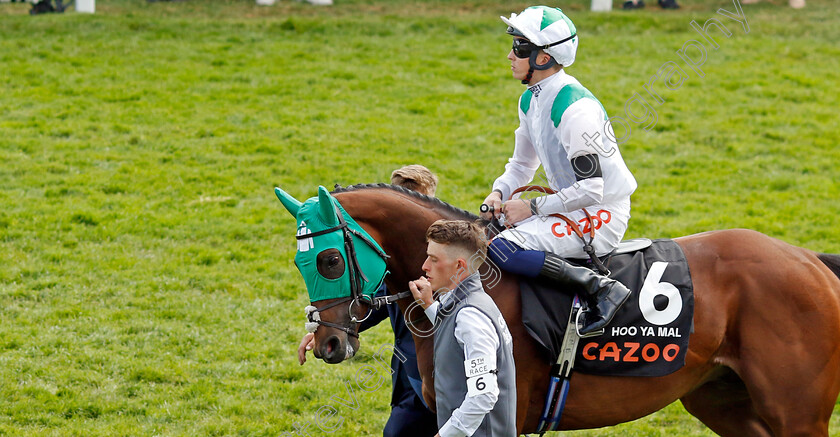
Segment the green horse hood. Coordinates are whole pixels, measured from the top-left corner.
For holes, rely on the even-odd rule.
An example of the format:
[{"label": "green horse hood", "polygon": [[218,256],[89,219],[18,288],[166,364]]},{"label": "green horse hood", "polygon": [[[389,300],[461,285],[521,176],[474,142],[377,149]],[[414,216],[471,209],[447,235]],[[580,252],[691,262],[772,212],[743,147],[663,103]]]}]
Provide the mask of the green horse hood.
[{"label": "green horse hood", "polygon": [[[370,297],[379,289],[387,272],[385,260],[387,256],[379,245],[344,209],[325,187],[319,185],[318,196],[307,199],[303,204],[278,187],[274,192],[288,211],[297,220],[297,253],[295,257],[295,264],[305,280],[311,303],[328,299],[353,297],[351,281],[357,281],[359,293]],[[344,271],[341,276],[334,279],[328,279],[319,272],[317,266],[317,256],[327,249],[337,249],[344,260]],[[348,249],[355,254],[355,263]]]}]

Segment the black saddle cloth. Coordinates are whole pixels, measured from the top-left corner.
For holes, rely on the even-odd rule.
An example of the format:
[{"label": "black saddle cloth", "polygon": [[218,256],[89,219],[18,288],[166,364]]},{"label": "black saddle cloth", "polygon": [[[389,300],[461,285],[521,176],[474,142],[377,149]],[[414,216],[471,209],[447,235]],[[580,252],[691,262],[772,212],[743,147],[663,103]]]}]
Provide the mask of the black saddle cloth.
[{"label": "black saddle cloth", "polygon": [[[670,374],[683,366],[692,327],[694,304],[689,268],[681,248],[671,239],[659,239],[647,248],[640,251],[611,256],[605,262],[611,273],[610,277],[624,283],[632,292],[631,296],[618,312],[603,335],[584,339],[579,342],[574,370],[584,373],[623,376],[660,376]],[[520,285],[522,300],[522,318],[528,332],[543,348],[545,359],[553,364],[557,360],[572,306],[573,295],[581,290],[557,290],[555,286],[541,281],[522,281]]]}]

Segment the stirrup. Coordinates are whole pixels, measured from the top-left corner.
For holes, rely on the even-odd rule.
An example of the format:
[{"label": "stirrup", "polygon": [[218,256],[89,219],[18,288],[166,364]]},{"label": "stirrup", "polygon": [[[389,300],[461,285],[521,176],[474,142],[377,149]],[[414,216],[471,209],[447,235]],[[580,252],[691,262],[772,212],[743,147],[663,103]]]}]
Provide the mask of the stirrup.
[{"label": "stirrup", "polygon": [[603,335],[605,332],[605,328],[602,328],[596,331],[591,332],[586,334],[581,334],[580,330],[582,324],[580,319],[584,312],[582,308],[578,310],[575,321],[575,328],[577,335],[581,338],[589,338]]}]

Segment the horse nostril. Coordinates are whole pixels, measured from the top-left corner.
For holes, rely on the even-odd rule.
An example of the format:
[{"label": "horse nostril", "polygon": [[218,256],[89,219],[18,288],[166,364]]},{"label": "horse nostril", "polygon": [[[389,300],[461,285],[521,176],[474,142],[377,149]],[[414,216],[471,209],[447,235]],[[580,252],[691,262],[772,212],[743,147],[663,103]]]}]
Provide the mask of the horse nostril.
[{"label": "horse nostril", "polygon": [[340,339],[336,336],[332,336],[324,343],[324,352],[323,356],[326,361],[332,363],[340,361],[343,359],[344,352],[341,349],[341,343]]},{"label": "horse nostril", "polygon": [[338,344],[339,342],[337,337],[333,336],[328,340],[326,345],[327,349],[327,354],[330,355],[338,348]]}]

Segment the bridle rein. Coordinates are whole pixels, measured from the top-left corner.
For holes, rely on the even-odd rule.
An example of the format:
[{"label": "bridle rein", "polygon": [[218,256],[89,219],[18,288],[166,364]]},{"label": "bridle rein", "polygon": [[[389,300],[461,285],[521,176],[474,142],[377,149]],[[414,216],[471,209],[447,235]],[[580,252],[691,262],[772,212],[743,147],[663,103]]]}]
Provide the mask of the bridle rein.
[{"label": "bridle rein", "polygon": [[[351,323],[362,323],[376,310],[385,305],[392,304],[401,299],[411,296],[411,292],[407,290],[396,294],[376,297],[365,295],[362,290],[361,280],[369,281],[360,267],[353,240],[354,235],[371,247],[386,263],[390,257],[374,242],[361,232],[349,227],[340,210],[336,207],[336,215],[339,221],[337,226],[312,233],[297,235],[296,240],[312,238],[340,231],[343,233],[344,246],[347,259],[346,263],[349,273],[351,296],[345,297],[318,308],[310,305],[305,308],[307,319],[306,330],[314,333],[318,326],[322,325],[340,330],[351,336],[358,338],[360,336],[353,328],[322,320],[319,313],[325,310],[345,303],[350,301],[348,308]],[[353,305],[367,304],[368,309],[364,317],[359,320],[353,313]]]}]

